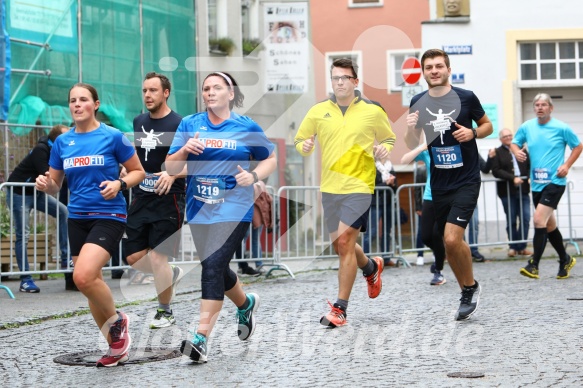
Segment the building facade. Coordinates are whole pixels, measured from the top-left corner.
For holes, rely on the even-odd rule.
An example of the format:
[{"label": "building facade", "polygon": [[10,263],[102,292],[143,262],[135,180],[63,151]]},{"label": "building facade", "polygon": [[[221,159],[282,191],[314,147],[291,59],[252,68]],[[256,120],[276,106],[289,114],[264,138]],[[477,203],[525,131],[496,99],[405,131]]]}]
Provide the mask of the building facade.
[{"label": "building facade", "polygon": [[[499,146],[498,131],[503,128],[508,128],[515,132],[522,122],[534,117],[532,106],[534,96],[541,91],[550,94],[554,101],[553,117],[569,124],[581,139],[583,134],[583,34],[581,24],[582,10],[577,0],[565,0],[551,5],[543,1],[519,0],[510,2],[498,0],[468,2],[469,15],[454,17],[441,17],[439,10],[441,0],[432,0],[431,5],[431,18],[422,24],[422,49],[441,48],[449,52],[452,70],[452,82],[463,88],[473,90],[480,99],[494,125],[494,132],[490,138],[478,141],[478,145],[483,156],[487,155],[487,149]],[[583,236],[583,223],[578,216],[583,210],[583,159],[579,158],[569,173],[570,209],[566,192],[558,208],[559,223],[565,237]],[[488,191],[482,194],[488,209],[495,209],[497,198],[493,187],[487,186]],[[483,221],[487,215],[480,212],[480,217]]]}]

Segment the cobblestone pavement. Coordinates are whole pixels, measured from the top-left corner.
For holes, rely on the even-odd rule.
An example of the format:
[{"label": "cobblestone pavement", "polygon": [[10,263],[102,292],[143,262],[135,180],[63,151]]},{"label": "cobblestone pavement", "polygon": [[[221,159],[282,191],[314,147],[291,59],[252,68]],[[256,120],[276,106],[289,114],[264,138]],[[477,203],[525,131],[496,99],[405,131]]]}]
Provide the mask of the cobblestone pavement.
[{"label": "cobblestone pavement", "polygon": [[[4,387],[27,386],[199,386],[385,386],[483,387],[552,386],[583,386],[583,261],[573,269],[571,279],[555,280],[558,264],[555,258],[541,262],[541,280],[532,280],[518,275],[523,261],[498,260],[474,265],[475,273],[482,286],[480,309],[468,322],[454,322],[453,317],[459,303],[459,290],[449,266],[444,271],[448,283],[442,286],[430,286],[429,266],[406,268],[387,268],[383,274],[383,291],[377,299],[368,299],[365,281],[358,276],[349,305],[347,326],[329,330],[319,324],[319,317],[328,311],[326,300],[335,301],[337,286],[337,272],[331,269],[317,270],[296,274],[296,279],[281,277],[250,282],[244,289],[260,294],[261,304],[256,316],[258,324],[254,336],[247,342],[238,341],[233,306],[227,301],[209,342],[209,362],[203,365],[193,364],[185,357],[162,361],[108,368],[66,366],[52,361],[63,354],[106,349],[90,315],[66,316],[87,306],[81,294],[51,290],[50,281],[40,282],[43,291],[36,296],[17,293],[15,302],[0,294],[1,322],[21,326],[0,330],[2,353],[0,361],[0,385]],[[178,324],[170,328],[153,331],[147,328],[156,307],[148,286],[125,286],[119,282],[110,282],[119,303],[135,301],[121,308],[131,317],[132,348],[139,349],[149,345],[176,348],[198,321],[199,294],[195,285],[200,273],[194,268],[188,275],[173,305]],[[447,377],[451,372],[481,372],[485,377],[473,379]],[[58,312],[64,316],[35,324],[30,318]],[[30,300],[37,304],[34,311],[28,311],[28,326],[25,308],[33,309]],[[333,260],[323,267],[338,265]],[[39,297],[47,298],[41,307]]]}]

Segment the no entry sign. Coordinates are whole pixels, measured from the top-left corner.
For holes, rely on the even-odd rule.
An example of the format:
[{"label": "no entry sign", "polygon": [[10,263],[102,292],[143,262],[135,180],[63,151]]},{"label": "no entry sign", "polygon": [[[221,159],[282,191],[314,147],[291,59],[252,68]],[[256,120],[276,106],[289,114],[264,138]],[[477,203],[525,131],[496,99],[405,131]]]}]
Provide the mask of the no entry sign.
[{"label": "no entry sign", "polygon": [[419,59],[412,57],[408,57],[410,58],[406,58],[402,65],[401,71],[402,77],[405,83],[410,85],[414,85],[420,80],[421,76],[421,65]]}]

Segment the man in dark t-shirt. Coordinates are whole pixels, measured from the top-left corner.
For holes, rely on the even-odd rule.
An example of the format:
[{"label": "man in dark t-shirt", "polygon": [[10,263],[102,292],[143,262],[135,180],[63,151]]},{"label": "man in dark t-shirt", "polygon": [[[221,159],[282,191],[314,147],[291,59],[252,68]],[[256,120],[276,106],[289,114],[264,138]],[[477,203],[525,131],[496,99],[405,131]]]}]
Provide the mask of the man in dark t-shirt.
[{"label": "man in dark t-shirt", "polygon": [[170,305],[178,281],[182,275],[182,271],[179,267],[168,264],[169,257],[177,257],[180,245],[181,228],[184,219],[185,199],[185,181],[183,173],[173,176],[169,175],[164,169],[164,162],[178,126],[183,118],[168,107],[167,102],[171,88],[169,79],[161,74],[150,72],[145,77],[142,90],[143,98],[148,111],[135,117],[133,124],[134,130],[134,140],[137,154],[146,172],[146,177],[132,192],[133,196],[128,212],[128,217],[126,230],[127,238],[124,249],[128,263],[138,270],[153,274],[159,305],[155,316],[149,327],[153,329],[167,327],[176,323]]},{"label": "man in dark t-shirt", "polygon": [[[435,216],[439,230],[443,235],[447,258],[462,290],[461,302],[455,320],[466,320],[475,312],[478,306],[481,289],[473,275],[472,258],[468,244],[463,240],[464,232],[476,207],[481,184],[479,161],[476,139],[486,137],[492,133],[493,128],[476,95],[471,91],[451,86],[449,79],[451,71],[448,54],[438,48],[425,51],[421,59],[421,67],[429,89],[413,97],[411,101],[407,122],[408,127],[405,137],[408,147],[412,149],[418,146],[422,129],[425,135],[431,160],[430,166],[431,174],[430,181],[435,211]],[[475,128],[471,127],[474,120],[479,125]]]}]

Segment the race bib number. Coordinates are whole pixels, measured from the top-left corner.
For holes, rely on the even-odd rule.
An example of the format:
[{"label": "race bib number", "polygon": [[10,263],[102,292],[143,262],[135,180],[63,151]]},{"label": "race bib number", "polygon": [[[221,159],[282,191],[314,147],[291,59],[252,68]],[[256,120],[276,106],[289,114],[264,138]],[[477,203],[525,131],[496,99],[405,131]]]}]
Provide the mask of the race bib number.
[{"label": "race bib number", "polygon": [[159,178],[160,177],[151,173],[146,173],[146,176],[144,180],[139,184],[139,188],[144,191],[149,192],[155,192],[155,187],[154,187]]},{"label": "race bib number", "polygon": [[209,177],[195,177],[195,191],[194,198],[199,201],[209,204],[214,204],[223,203],[226,190],[225,187],[225,180],[221,178]]},{"label": "race bib number", "polygon": [[551,174],[548,168],[534,168],[533,173],[534,179],[533,179],[535,183],[543,184],[552,182],[551,181]]},{"label": "race bib number", "polygon": [[447,169],[458,168],[463,166],[463,161],[461,153],[461,149],[459,145],[453,145],[455,146],[439,147],[431,147],[433,161],[436,168]]}]

